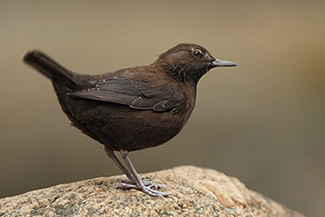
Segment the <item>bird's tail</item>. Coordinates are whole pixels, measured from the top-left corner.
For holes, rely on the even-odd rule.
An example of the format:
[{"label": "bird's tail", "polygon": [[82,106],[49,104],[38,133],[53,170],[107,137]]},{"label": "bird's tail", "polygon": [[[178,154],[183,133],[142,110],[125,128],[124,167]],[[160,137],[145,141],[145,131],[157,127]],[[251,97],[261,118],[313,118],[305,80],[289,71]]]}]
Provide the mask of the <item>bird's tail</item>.
[{"label": "bird's tail", "polygon": [[75,80],[76,74],[66,69],[48,56],[40,51],[36,50],[33,50],[26,53],[23,58],[24,62],[28,64],[40,72],[52,81],[54,84],[59,82],[73,89],[76,85]]}]

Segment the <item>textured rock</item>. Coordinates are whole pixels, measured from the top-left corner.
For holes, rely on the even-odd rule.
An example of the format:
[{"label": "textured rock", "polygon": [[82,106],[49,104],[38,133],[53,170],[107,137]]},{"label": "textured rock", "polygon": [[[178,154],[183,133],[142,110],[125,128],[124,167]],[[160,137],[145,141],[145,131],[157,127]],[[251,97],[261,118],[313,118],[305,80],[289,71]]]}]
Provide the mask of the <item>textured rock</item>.
[{"label": "textured rock", "polygon": [[262,195],[247,189],[238,179],[230,177],[214,170],[189,166],[185,166],[172,169],[142,175],[147,179],[154,181],[156,183],[163,183],[167,185],[160,191],[167,191],[172,194],[166,198],[154,198],[135,190],[124,191],[116,188],[118,185],[117,179],[125,178],[121,176],[109,177],[104,177],[66,184],[59,185],[48,188],[33,191],[17,196],[0,199],[0,216],[87,216],[204,216],[238,216],[247,217],[260,216],[303,217],[299,213],[292,211]]}]

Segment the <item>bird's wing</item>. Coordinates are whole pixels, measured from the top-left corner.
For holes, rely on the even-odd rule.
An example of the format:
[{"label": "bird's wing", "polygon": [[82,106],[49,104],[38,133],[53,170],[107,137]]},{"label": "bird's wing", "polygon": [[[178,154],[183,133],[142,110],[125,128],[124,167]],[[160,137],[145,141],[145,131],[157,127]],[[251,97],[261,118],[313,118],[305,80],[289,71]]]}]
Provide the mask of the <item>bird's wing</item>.
[{"label": "bird's wing", "polygon": [[157,85],[153,87],[150,81],[150,77],[145,79],[139,79],[135,80],[122,76],[115,76],[103,80],[90,88],[69,93],[73,97],[102,101],[126,105],[134,109],[151,110],[158,112],[163,112],[179,108],[184,105],[184,96],[180,86],[172,82],[155,82]]}]

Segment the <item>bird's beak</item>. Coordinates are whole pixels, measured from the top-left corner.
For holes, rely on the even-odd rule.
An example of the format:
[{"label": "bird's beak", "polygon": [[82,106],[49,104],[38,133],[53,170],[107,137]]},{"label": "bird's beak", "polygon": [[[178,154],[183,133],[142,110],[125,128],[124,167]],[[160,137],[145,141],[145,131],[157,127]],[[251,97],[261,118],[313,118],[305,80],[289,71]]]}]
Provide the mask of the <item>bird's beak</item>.
[{"label": "bird's beak", "polygon": [[230,67],[237,66],[236,63],[234,63],[230,61],[223,60],[217,59],[215,59],[211,64],[212,67]]}]

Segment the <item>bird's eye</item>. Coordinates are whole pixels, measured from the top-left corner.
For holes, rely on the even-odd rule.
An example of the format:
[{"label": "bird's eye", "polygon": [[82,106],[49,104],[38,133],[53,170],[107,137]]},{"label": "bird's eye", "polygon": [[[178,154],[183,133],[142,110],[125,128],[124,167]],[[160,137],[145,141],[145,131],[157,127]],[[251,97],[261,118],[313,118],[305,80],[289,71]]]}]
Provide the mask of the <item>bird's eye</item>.
[{"label": "bird's eye", "polygon": [[204,56],[201,50],[197,49],[193,49],[192,52],[192,54],[196,57],[202,58]]}]

